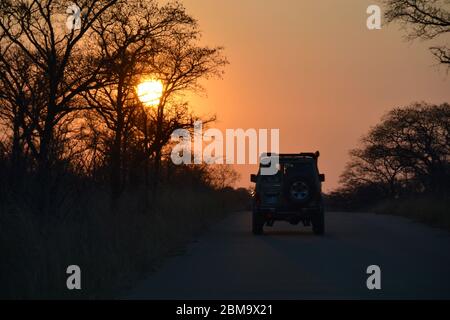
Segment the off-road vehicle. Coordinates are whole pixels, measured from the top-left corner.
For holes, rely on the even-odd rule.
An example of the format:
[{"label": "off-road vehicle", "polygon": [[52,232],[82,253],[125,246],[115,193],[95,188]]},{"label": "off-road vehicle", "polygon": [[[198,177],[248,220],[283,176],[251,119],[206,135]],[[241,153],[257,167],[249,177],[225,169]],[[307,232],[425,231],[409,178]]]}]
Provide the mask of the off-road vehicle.
[{"label": "off-road vehicle", "polygon": [[318,235],[322,235],[325,231],[324,208],[321,190],[321,185],[325,180],[325,175],[319,172],[317,162],[320,155],[318,151],[314,153],[284,154],[279,154],[276,173],[272,175],[265,175],[261,174],[261,169],[270,166],[270,159],[273,159],[274,154],[267,153],[260,156],[260,166],[257,174],[251,174],[251,182],[256,183],[252,199],[252,230],[254,234],[258,235],[262,234],[264,225],[272,227],[275,221],[286,221],[296,225],[302,222],[304,226],[308,226],[312,225],[313,232]]}]

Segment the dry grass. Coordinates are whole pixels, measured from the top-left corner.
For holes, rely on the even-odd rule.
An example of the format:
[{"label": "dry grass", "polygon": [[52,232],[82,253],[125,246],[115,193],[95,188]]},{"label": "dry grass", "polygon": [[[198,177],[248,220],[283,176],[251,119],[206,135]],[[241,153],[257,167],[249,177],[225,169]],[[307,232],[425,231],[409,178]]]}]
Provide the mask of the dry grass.
[{"label": "dry grass", "polygon": [[[178,249],[196,233],[200,232],[208,225],[228,213],[238,209],[239,202],[236,193],[207,190],[195,191],[188,189],[171,190],[165,189],[159,195],[157,201],[151,201],[151,207],[147,211],[143,210],[143,196],[136,193],[125,194],[113,215],[109,209],[107,194],[99,192],[88,192],[59,209],[61,216],[50,218],[38,218],[19,205],[0,206],[0,250],[2,254],[0,266],[0,298],[38,299],[57,298],[69,299],[74,298],[112,298],[135,283],[144,275],[155,268],[163,257]],[[66,267],[73,264],[80,265],[82,273],[82,290],[69,291],[66,287]]]},{"label": "dry grass", "polygon": [[443,197],[423,196],[425,197],[420,197],[396,200],[387,200],[380,203],[373,208],[372,211],[377,213],[397,215],[406,217],[434,226],[445,228],[450,230],[450,199]]}]

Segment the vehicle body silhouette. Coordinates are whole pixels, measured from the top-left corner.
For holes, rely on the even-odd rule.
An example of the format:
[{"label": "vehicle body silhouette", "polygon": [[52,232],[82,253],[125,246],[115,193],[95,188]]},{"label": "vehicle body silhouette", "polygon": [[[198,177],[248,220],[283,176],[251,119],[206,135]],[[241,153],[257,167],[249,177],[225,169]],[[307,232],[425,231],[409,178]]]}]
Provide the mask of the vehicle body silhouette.
[{"label": "vehicle body silhouette", "polygon": [[265,166],[270,166],[270,158],[275,155],[269,153],[261,155],[260,162],[260,167],[257,174],[251,174],[251,182],[256,184],[255,190],[252,197],[252,232],[256,235],[262,234],[264,225],[273,226],[275,221],[286,221],[295,225],[302,222],[304,226],[312,226],[314,233],[318,235],[324,234],[325,229],[324,208],[321,185],[325,180],[325,175],[320,173],[318,167],[318,159],[320,154],[318,151],[314,153],[282,154],[276,155],[278,159],[277,173],[270,175],[265,175],[261,174],[261,169]]}]

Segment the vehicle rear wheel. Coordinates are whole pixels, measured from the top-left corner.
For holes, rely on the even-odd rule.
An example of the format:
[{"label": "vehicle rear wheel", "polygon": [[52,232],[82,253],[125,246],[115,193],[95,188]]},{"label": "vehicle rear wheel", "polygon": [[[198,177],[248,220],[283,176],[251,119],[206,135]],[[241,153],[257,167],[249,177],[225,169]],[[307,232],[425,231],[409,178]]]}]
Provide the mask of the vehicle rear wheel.
[{"label": "vehicle rear wheel", "polygon": [[313,216],[312,221],[312,227],[314,234],[319,235],[323,235],[325,232],[324,209],[321,209]]},{"label": "vehicle rear wheel", "polygon": [[264,220],[262,218],[259,212],[255,211],[253,211],[252,214],[252,231],[254,235],[262,235],[263,233]]}]

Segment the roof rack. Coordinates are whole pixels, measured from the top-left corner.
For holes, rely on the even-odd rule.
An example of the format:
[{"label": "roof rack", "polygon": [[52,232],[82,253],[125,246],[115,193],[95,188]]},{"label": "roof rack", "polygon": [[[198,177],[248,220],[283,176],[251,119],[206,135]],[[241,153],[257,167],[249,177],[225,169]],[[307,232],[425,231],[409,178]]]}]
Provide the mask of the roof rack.
[{"label": "roof rack", "polygon": [[319,158],[320,154],[319,150],[315,152],[304,152],[300,153],[284,154],[279,154],[270,152],[261,154],[261,157],[269,157],[273,156],[284,157],[311,157],[315,159]]}]

